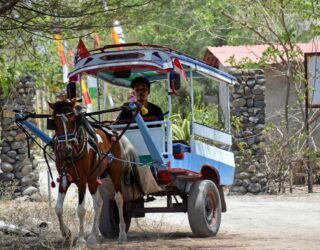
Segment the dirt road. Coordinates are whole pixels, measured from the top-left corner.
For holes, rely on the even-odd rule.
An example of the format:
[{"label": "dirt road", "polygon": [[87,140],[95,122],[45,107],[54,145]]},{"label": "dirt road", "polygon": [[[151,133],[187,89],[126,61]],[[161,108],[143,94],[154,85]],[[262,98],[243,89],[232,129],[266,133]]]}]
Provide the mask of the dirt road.
[{"label": "dirt road", "polygon": [[[119,245],[117,241],[99,238],[99,244],[91,248],[98,249],[199,249],[302,249],[320,249],[320,191],[319,186],[314,194],[306,194],[306,191],[295,191],[295,193],[275,196],[264,195],[256,196],[226,196],[228,211],[223,214],[221,227],[217,236],[212,238],[194,238],[190,230],[186,214],[149,214],[146,218],[132,221],[127,243]],[[48,216],[48,206],[46,202],[38,203],[18,203],[10,201],[0,201],[0,217],[15,222],[27,228],[30,223],[30,218],[35,217],[41,220],[46,220],[51,222],[48,229],[42,230],[38,237],[20,238],[16,236],[10,236],[0,233],[0,249],[7,249],[27,248],[36,249],[69,249],[70,247],[63,242],[55,216],[51,208],[51,216]],[[78,229],[78,224],[75,211],[76,200],[72,200],[65,208],[66,224],[71,225],[71,229],[76,237]],[[92,215],[88,206],[88,219],[85,230],[89,233]]]},{"label": "dirt road", "polygon": [[[267,195],[251,196],[253,195],[239,196],[226,196],[227,207],[228,211],[222,215],[222,221],[219,233],[215,238],[200,239],[194,238],[191,232],[188,221],[187,214],[175,213],[177,214],[148,214],[145,219],[133,220],[129,235],[129,239],[128,243],[120,245],[115,241],[100,240],[101,244],[97,248],[130,249],[150,249],[157,248],[194,249],[198,248],[209,249],[320,249],[320,187],[315,186],[313,194],[307,194],[306,188],[296,188],[293,194],[286,194],[274,196]],[[43,193],[46,195],[47,191],[46,185],[47,181],[47,176],[45,172],[41,172],[40,179]],[[68,194],[69,198],[66,199],[73,203],[72,208],[74,210],[77,200],[75,195]],[[51,196],[55,197],[56,189]],[[73,187],[73,194],[77,193]],[[89,225],[86,230],[89,231]]]},{"label": "dirt road", "polygon": [[[320,249],[320,192],[312,194],[307,194],[303,191],[295,194],[289,194],[274,196],[262,195],[264,196],[227,196],[228,211],[223,215],[221,227],[218,235],[213,238],[201,239],[193,238],[189,228],[187,216],[179,214],[162,215],[162,216],[149,215],[148,220],[152,219],[157,222],[151,230],[153,236],[150,239],[146,232],[144,236],[137,232],[130,234],[129,242],[122,247],[127,248],[137,248],[141,247],[148,248],[204,249]],[[123,248],[113,243],[109,247],[116,248]],[[147,241],[141,244],[141,240]]]},{"label": "dirt road", "polygon": [[[306,188],[302,189],[296,188],[293,194],[286,194],[274,196],[266,195],[226,196],[227,207],[228,211],[222,215],[222,221],[219,233],[216,237],[208,238],[194,238],[191,232],[188,221],[187,214],[178,213],[172,214],[148,214],[144,219],[132,220],[127,243],[119,245],[116,240],[108,240],[101,237],[94,249],[207,249],[316,249],[320,249],[320,187],[316,185],[314,194],[307,194]],[[42,230],[37,237],[20,238],[15,235],[11,236],[0,232],[0,249],[15,249],[19,248],[44,249],[48,248],[57,249],[67,249],[71,248],[64,243],[60,233],[53,207],[54,201],[50,210],[47,202],[38,203],[5,201],[0,200],[0,220],[8,221],[27,228],[30,224],[31,219],[38,219],[50,222],[48,229]],[[78,221],[75,210],[77,202],[76,188],[72,187],[66,198],[65,211],[66,222],[70,227],[76,238],[78,230]],[[46,172],[42,171],[40,175],[40,185],[43,196],[47,197],[48,193]],[[92,220],[92,202],[88,202],[86,232],[89,233]],[[52,199],[55,199],[57,190],[52,190]],[[159,204],[166,201],[156,200]]]}]

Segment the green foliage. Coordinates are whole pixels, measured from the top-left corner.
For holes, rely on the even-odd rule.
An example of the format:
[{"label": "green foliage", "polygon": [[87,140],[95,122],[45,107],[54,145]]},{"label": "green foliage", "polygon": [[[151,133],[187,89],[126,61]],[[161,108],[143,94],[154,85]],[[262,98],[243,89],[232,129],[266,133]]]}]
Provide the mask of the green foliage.
[{"label": "green foliage", "polygon": [[229,57],[226,61],[233,67],[244,69],[250,69],[263,67],[267,65],[260,62],[255,62],[251,59],[247,57],[240,60],[241,61],[236,61],[235,56],[234,58],[234,54],[233,56]]},{"label": "green foliage", "polygon": [[9,83],[8,79],[5,75],[4,73],[6,72],[2,72],[1,74],[0,72],[0,87],[6,96],[7,94],[8,96],[9,90]]},{"label": "green foliage", "polygon": [[233,116],[232,116],[231,120],[231,124],[233,128],[233,130],[235,133],[235,135],[240,135],[240,130],[243,125],[242,126],[242,122],[241,117]]},{"label": "green foliage", "polygon": [[173,115],[171,118],[173,122],[172,127],[172,139],[175,140],[183,140],[188,142],[190,139],[190,129],[191,123],[189,119],[182,119],[180,115],[178,113],[177,115]]},{"label": "green foliage", "polygon": [[[207,105],[199,103],[198,105],[194,106],[195,121],[198,123],[211,127],[222,130],[224,127],[219,116],[219,106],[215,104],[211,104]],[[191,114],[189,114],[189,117],[191,117]]]},{"label": "green foliage", "polygon": [[[64,87],[62,79],[62,70],[60,64],[60,60],[57,54],[57,46],[55,41],[47,41],[37,41],[44,43],[41,45],[30,44],[30,46],[21,43],[21,48],[13,50],[2,50],[2,59],[0,63],[3,69],[0,73],[0,83],[6,95],[10,90],[14,85],[14,84],[19,77],[27,75],[32,76],[37,86],[38,87],[51,86],[50,88],[57,86]],[[17,40],[18,45],[21,41]]]},{"label": "green foliage", "polygon": [[226,38],[230,30],[226,25],[228,19],[219,14],[220,7],[225,6],[226,1],[222,0],[196,1],[197,0],[183,1],[184,2],[173,0],[168,4],[164,4],[161,9],[152,16],[150,16],[150,21],[146,23],[142,23],[128,34],[129,41],[140,41],[146,43],[151,43],[165,45],[179,50],[197,57],[202,57],[205,50],[208,45],[215,46],[226,44]]},{"label": "green foliage", "polygon": [[[61,34],[64,41],[64,46],[75,49],[79,37],[82,37],[89,49],[94,49],[93,40],[90,34],[95,31],[99,33],[102,45],[110,43],[110,38],[111,28],[115,20],[119,20],[130,29],[138,23],[143,22],[149,19],[148,12],[152,16],[155,11],[169,1],[157,1],[129,0],[124,2],[120,2],[115,0],[106,1],[109,8],[108,14],[106,14],[102,0],[94,1],[77,1],[73,0],[60,2],[55,0],[43,1],[36,0],[31,2],[26,0],[21,0],[12,5],[11,9],[5,10],[0,4],[0,61],[0,83],[7,95],[13,84],[20,75],[31,75],[36,82],[37,86],[41,88],[49,86],[49,90],[54,92],[66,87],[62,80],[62,69],[60,63],[60,59],[57,52],[57,45],[54,39],[54,33],[56,28],[60,28]],[[65,47],[65,53],[68,58],[69,50]],[[141,10],[145,15],[140,15]]]},{"label": "green foliage", "polygon": [[[32,1],[32,5],[27,1],[20,1],[9,11],[3,15],[0,30],[0,50],[2,59],[5,60],[6,70],[1,70],[1,84],[7,88],[12,81],[12,77],[29,72],[35,77],[39,86],[51,84],[55,87],[62,86],[60,62],[57,55],[55,42],[51,41],[54,29],[60,26],[63,38],[84,36],[85,41],[89,48],[93,48],[92,38],[86,34],[97,31],[103,44],[110,42],[110,28],[114,19],[122,22],[127,42],[139,41],[145,43],[153,43],[167,45],[195,56],[201,58],[208,45],[215,46],[228,44],[235,45],[241,44],[266,43],[251,29],[245,28],[247,22],[252,26],[272,43],[279,40],[285,44],[298,41],[307,41],[319,33],[319,24],[315,21],[318,17],[318,5],[313,1],[281,1],[273,0],[269,1],[199,0],[179,1],[175,0],[151,1],[129,0],[120,2],[115,0],[107,1],[110,12],[106,16],[102,0],[91,2],[81,2],[73,0],[61,3],[54,0],[48,1]],[[273,21],[275,34],[268,30],[264,21],[266,17]],[[221,11],[228,12],[232,16],[238,18],[239,22],[230,22],[229,18],[221,14]],[[280,9],[286,11],[284,19],[288,29],[283,28]],[[70,48],[75,48],[78,39],[67,39]],[[270,60],[275,52],[268,51],[265,60]],[[244,62],[246,68],[255,66],[250,61]],[[10,68],[14,70],[14,74],[10,73]],[[307,21],[309,25],[304,25]]]}]

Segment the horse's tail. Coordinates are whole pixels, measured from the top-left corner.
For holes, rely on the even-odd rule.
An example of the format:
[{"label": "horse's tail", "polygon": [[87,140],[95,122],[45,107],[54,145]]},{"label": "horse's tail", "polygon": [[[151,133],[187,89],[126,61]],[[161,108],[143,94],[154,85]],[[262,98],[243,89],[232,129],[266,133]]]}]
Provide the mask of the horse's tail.
[{"label": "horse's tail", "polygon": [[[124,164],[125,168],[130,170],[125,174],[125,176],[124,180],[126,185],[133,185],[135,184],[140,191],[141,194],[144,194],[141,184],[141,181],[138,168],[139,162],[139,158],[137,152],[132,144],[127,137],[123,136],[120,140],[120,146],[122,149],[122,159],[124,160]],[[133,196],[134,198],[134,193]]]},{"label": "horse's tail", "polygon": [[139,159],[138,154],[133,145],[125,135],[123,135],[119,141],[119,142],[121,149],[122,154],[121,157],[124,162],[124,165],[127,167],[132,167],[130,168],[136,167],[139,162]]}]

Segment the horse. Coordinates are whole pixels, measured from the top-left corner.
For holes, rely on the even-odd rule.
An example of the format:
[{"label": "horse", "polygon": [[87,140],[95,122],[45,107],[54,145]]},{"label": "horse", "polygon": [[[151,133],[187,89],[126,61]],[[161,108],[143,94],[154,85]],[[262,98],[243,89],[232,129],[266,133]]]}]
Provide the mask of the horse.
[{"label": "horse", "polygon": [[[124,162],[129,164],[138,160],[137,155],[134,150],[128,139],[123,136],[117,141],[115,134],[103,127],[93,128],[76,105],[76,100],[69,101],[65,100],[54,103],[48,103],[52,111],[52,117],[55,127],[55,135],[53,138],[54,151],[56,156],[56,167],[59,174],[59,182],[58,195],[55,210],[59,222],[61,233],[65,239],[70,239],[71,235],[71,231],[65,224],[63,220],[63,205],[66,194],[70,185],[73,183],[78,187],[78,202],[77,213],[80,224],[77,245],[86,244],[95,244],[97,235],[99,234],[99,220],[103,201],[101,195],[102,189],[100,176],[107,173],[110,177],[114,186],[115,194],[114,199],[118,208],[119,220],[119,242],[127,241],[127,237],[125,229],[126,227],[123,212],[124,199],[121,190],[121,172]],[[91,232],[86,242],[84,234],[85,201],[85,195],[87,186],[93,199],[94,215],[94,219]],[[115,156],[111,159],[106,154],[108,153]],[[112,160],[112,159],[123,159],[121,160]]]}]

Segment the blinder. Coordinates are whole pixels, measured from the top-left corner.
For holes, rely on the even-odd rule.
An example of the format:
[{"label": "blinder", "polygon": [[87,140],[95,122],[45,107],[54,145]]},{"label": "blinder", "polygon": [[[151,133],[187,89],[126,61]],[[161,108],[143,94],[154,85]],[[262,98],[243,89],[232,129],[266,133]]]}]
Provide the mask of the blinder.
[{"label": "blinder", "polygon": [[55,124],[53,119],[51,118],[47,118],[47,130],[56,130],[57,128]]}]

